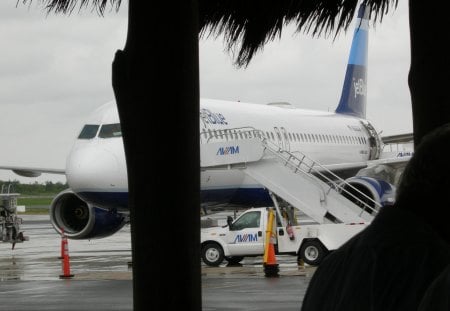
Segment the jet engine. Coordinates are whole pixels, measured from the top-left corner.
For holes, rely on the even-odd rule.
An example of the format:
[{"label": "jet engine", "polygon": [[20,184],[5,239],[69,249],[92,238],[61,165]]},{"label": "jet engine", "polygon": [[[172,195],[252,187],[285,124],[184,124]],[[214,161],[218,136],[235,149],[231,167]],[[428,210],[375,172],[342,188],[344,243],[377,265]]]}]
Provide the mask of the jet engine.
[{"label": "jet engine", "polygon": [[72,190],[68,189],[58,194],[53,200],[50,207],[50,219],[53,226],[57,232],[61,234],[63,230],[66,236],[71,239],[91,239],[108,237],[121,229],[128,221],[128,216],[113,210],[109,210],[93,206],[80,199]]},{"label": "jet engine", "polygon": [[[370,206],[372,209],[377,210],[381,207],[388,205],[392,205],[395,201],[395,193],[396,189],[395,186],[383,180],[371,177],[363,176],[357,176],[346,179],[345,184],[341,184],[341,194],[356,204],[360,206],[364,203]],[[378,206],[375,202],[376,202],[380,205]]]}]

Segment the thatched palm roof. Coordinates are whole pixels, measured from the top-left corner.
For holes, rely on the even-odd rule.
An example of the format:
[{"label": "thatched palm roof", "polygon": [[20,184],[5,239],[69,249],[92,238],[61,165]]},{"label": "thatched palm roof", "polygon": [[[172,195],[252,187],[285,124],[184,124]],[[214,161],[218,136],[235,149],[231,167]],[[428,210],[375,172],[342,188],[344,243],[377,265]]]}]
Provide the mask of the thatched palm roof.
[{"label": "thatched palm roof", "polygon": [[[210,36],[224,35],[229,50],[240,44],[236,62],[237,66],[246,66],[254,54],[268,42],[280,36],[284,26],[290,23],[295,23],[298,32],[309,33],[313,36],[328,35],[332,33],[336,35],[342,30],[346,31],[352,21],[358,6],[358,0],[329,0],[325,1],[311,0],[199,0],[200,12],[200,34]],[[387,13],[392,6],[396,7],[399,0],[367,0],[363,1],[371,8],[371,18],[373,22],[382,20],[383,15]]]},{"label": "thatched palm roof", "polygon": [[[99,14],[103,14],[103,13],[106,8],[108,4],[117,9],[120,7],[122,0],[38,0],[44,4],[46,8],[47,8],[48,12],[63,13],[70,13],[77,8],[81,9],[90,7],[96,9]],[[20,2],[25,3],[34,1],[32,0],[17,0],[18,4]]]},{"label": "thatched palm roof", "polygon": [[[336,35],[342,30],[346,31],[352,21],[360,0],[227,0],[198,0],[199,8],[199,30],[200,36],[215,36],[224,35],[229,51],[240,44],[235,62],[239,66],[247,66],[254,54],[268,42],[280,36],[284,26],[295,22],[297,31],[311,34],[313,36],[328,35],[333,33]],[[122,0],[41,0],[46,6],[48,11],[70,13],[76,8],[81,9],[88,7],[95,8],[101,15],[108,5],[119,9]],[[388,13],[389,9],[397,6],[399,0],[363,0],[371,9],[371,18],[373,22],[381,21],[384,14]],[[17,0],[25,3],[33,0]]]}]

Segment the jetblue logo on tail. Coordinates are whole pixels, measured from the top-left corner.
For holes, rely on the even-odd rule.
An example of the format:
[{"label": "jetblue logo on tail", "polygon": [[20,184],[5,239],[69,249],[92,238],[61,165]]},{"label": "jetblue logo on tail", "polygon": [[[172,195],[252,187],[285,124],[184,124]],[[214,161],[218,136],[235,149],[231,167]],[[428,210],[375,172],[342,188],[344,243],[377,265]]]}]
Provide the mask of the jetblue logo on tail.
[{"label": "jetblue logo on tail", "polygon": [[258,241],[258,238],[257,233],[253,233],[255,234],[242,234],[244,235],[238,234],[233,242],[234,243],[241,243],[250,242],[254,242]]},{"label": "jetblue logo on tail", "polygon": [[362,96],[366,96],[366,85],[363,79],[361,78],[356,81],[355,82],[355,78],[353,82],[354,90],[354,98],[358,97],[356,96],[358,95]]},{"label": "jetblue logo on tail", "polygon": [[226,147],[220,147],[217,152],[216,155],[221,155],[221,156],[225,155],[234,154],[239,154],[239,146],[230,146]]}]

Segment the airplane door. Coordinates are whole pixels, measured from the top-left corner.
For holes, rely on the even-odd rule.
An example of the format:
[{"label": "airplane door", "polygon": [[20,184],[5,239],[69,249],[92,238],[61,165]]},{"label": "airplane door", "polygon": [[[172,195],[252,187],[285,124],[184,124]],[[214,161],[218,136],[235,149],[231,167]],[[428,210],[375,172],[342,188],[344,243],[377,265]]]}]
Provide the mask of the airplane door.
[{"label": "airplane door", "polygon": [[279,127],[274,127],[275,134],[279,148],[282,149],[284,149],[284,145],[281,133],[279,129],[277,128]]},{"label": "airplane door", "polygon": [[290,151],[290,145],[287,132],[285,128],[281,126],[280,130],[278,127],[274,127],[274,132],[275,130],[277,140],[279,147],[283,150]]},{"label": "airplane door", "polygon": [[364,127],[367,132],[369,136],[368,138],[369,148],[369,160],[374,160],[379,158],[381,151],[381,140],[378,134],[373,126],[367,121],[366,123],[362,121],[361,122],[362,126]]},{"label": "airplane door", "polygon": [[284,144],[284,148],[286,151],[290,151],[290,143],[288,134],[285,128],[283,127],[280,128],[282,133]]}]

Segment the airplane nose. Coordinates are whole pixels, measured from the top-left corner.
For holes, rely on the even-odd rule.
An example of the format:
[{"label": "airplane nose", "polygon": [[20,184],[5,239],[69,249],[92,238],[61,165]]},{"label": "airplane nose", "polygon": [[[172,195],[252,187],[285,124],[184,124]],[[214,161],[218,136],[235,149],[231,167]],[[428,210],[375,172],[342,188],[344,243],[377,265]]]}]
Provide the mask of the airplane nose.
[{"label": "airplane nose", "polygon": [[125,160],[118,159],[118,155],[111,151],[94,145],[95,146],[83,146],[73,150],[68,157],[66,164],[66,176],[68,184],[74,192],[98,191],[107,192],[118,190],[123,190],[127,186],[122,182],[127,180],[126,175],[126,168],[123,167]]}]

